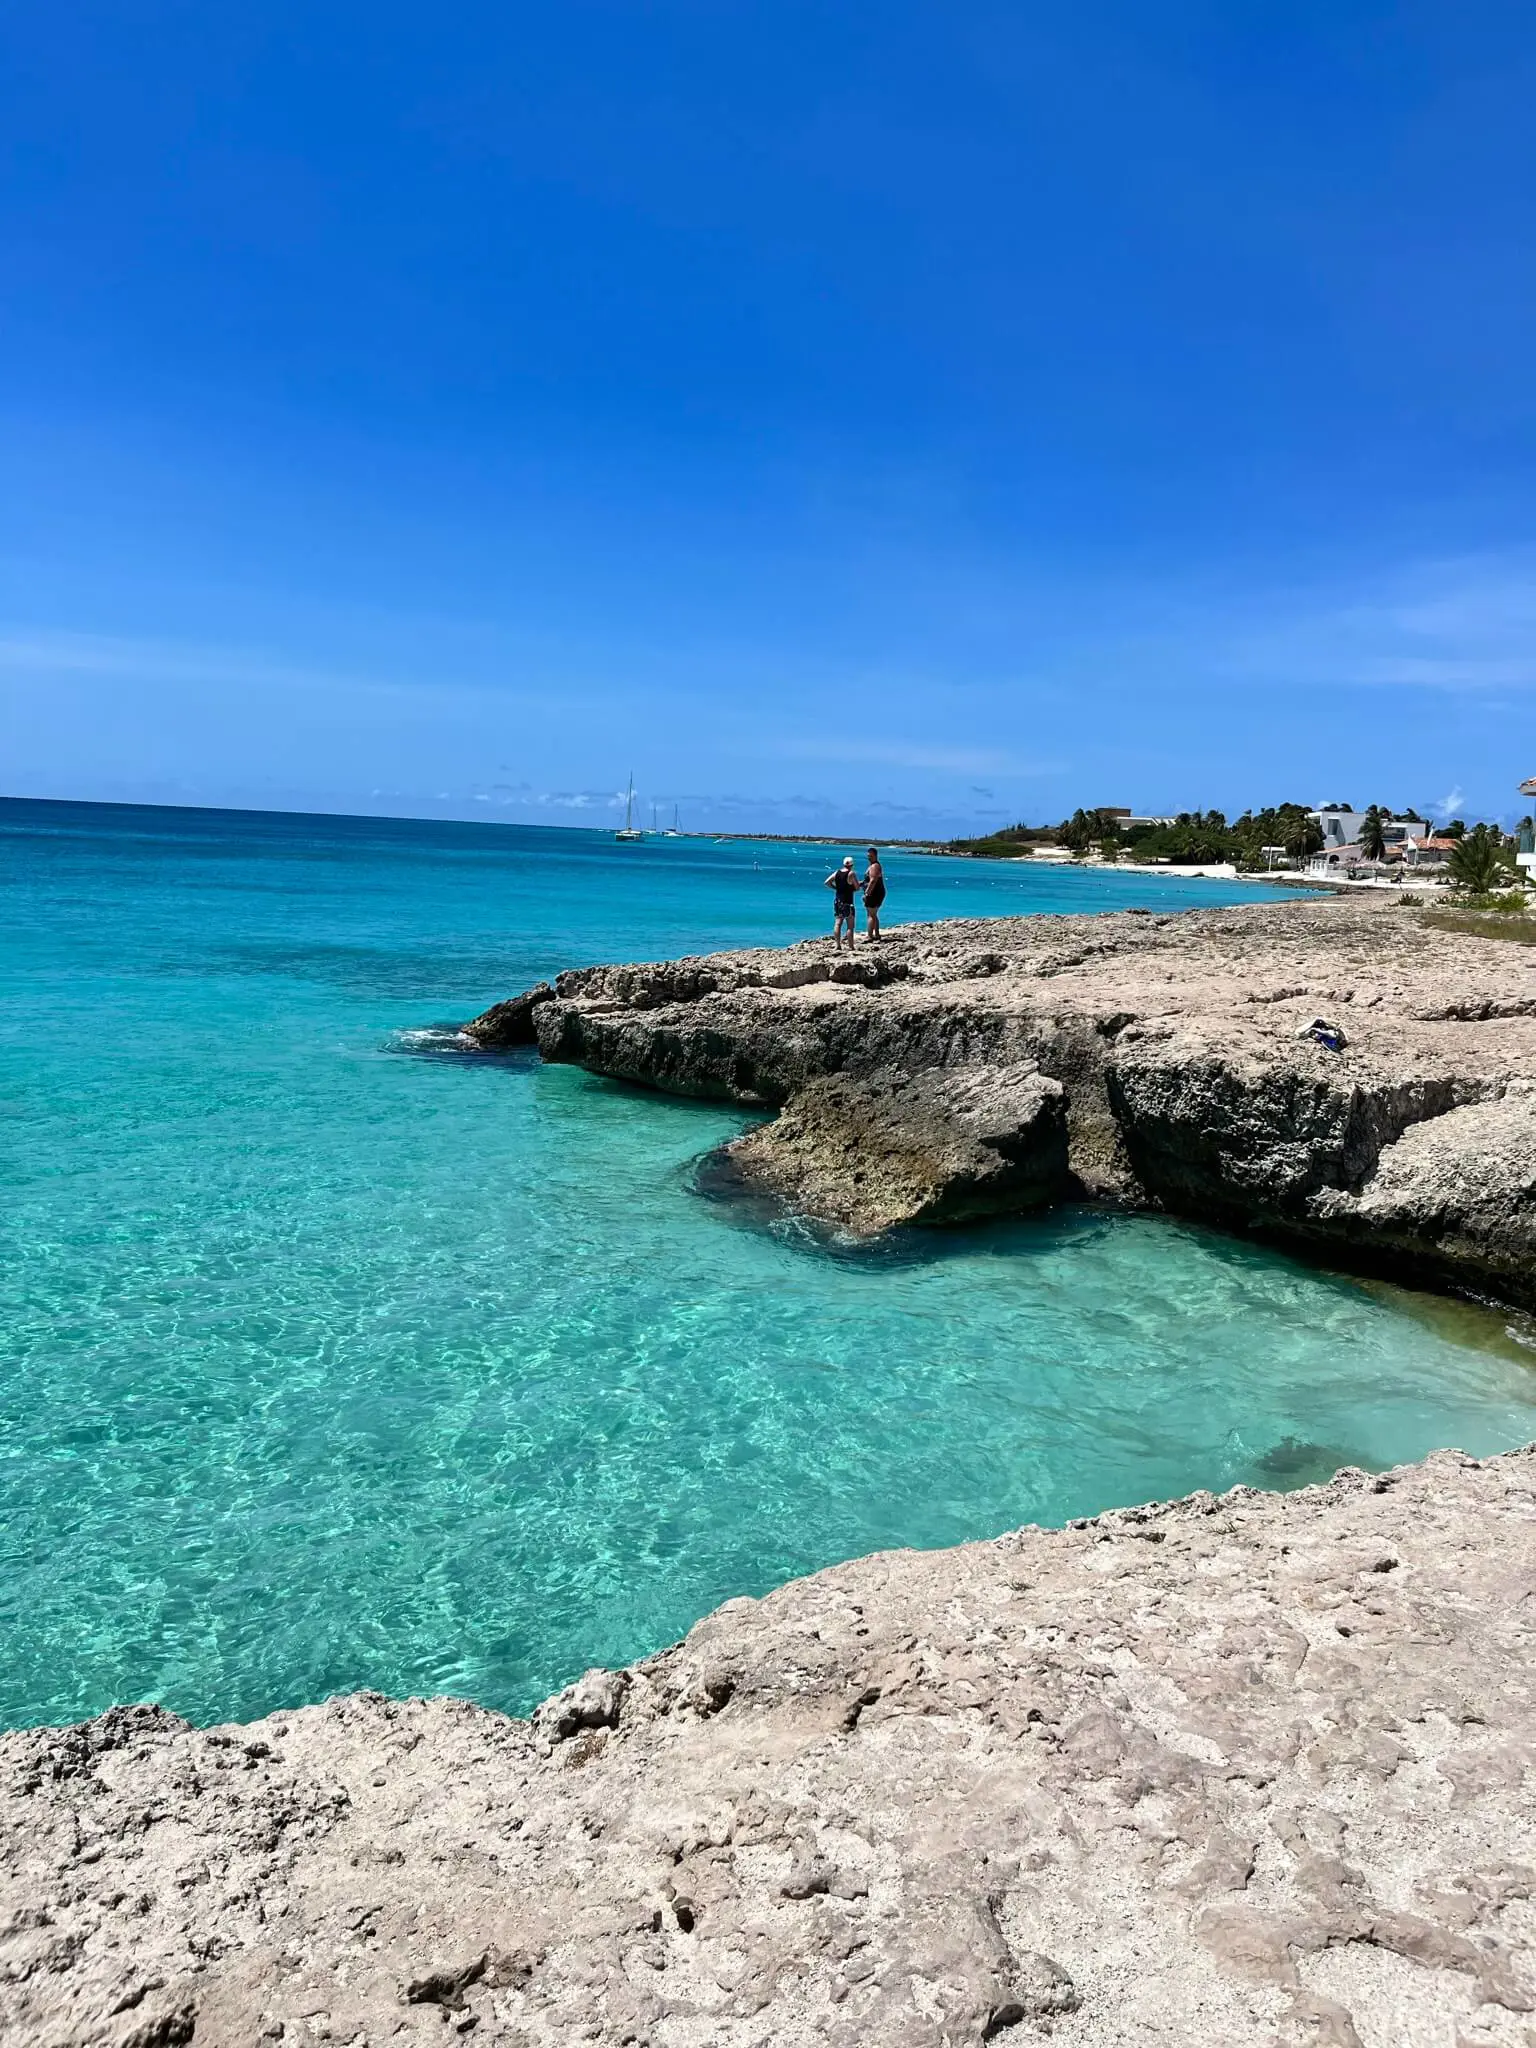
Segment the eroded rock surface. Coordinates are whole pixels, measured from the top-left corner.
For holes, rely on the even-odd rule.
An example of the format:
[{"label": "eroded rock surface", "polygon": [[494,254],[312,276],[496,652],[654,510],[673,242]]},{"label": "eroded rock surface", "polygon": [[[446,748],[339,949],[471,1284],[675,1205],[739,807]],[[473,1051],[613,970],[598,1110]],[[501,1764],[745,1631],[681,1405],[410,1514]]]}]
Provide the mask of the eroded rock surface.
[{"label": "eroded rock surface", "polygon": [[[1040,917],[895,928],[881,947],[837,957],[825,943],[569,973],[526,1014],[544,1057],[664,1089],[786,1110],[781,1128],[750,1133],[736,1151],[741,1171],[857,1231],[1033,1205],[1055,1192],[1177,1209],[1227,1224],[1330,1245],[1347,1257],[1381,1261],[1419,1284],[1465,1285],[1536,1305],[1536,971],[1528,948],[1435,928],[1402,904],[1310,901],[1155,916]],[[1058,1087],[1067,1171],[1055,1168],[1045,1092],[1027,1116],[1009,1098],[1026,1074]],[[1343,1033],[1337,1050],[1304,1033],[1319,1017]]]},{"label": "eroded rock surface", "polygon": [[1008,1068],[980,1065],[868,1081],[837,1074],[806,1083],[776,1120],[753,1130],[731,1148],[737,1170],[817,1215],[859,1232],[876,1231],[897,1222],[946,1223],[1044,1205],[1063,1196],[1070,1186],[1064,1088],[1028,1063]]},{"label": "eroded rock surface", "polygon": [[247,1726],[198,1731],[150,1707],[0,1739],[0,2033],[8,2044],[110,2044],[110,2048],[336,2043],[654,2044],[654,2048],[927,2048],[992,2039],[1094,2048],[1360,2043],[1365,2048],[1529,2048],[1536,2028],[1536,1454],[1475,1461],[1447,1452],[1378,1480],[1356,1472],[1290,1497],[1236,1490],[941,1552],[880,1554],[723,1608],[629,1674],[590,1673],[523,1723],[458,1702],[355,1696]]},{"label": "eroded rock surface", "polygon": [[483,1050],[502,1050],[536,1044],[535,1012],[541,1004],[553,998],[555,992],[550,984],[541,982],[528,991],[494,1005],[464,1027],[464,1036]]}]

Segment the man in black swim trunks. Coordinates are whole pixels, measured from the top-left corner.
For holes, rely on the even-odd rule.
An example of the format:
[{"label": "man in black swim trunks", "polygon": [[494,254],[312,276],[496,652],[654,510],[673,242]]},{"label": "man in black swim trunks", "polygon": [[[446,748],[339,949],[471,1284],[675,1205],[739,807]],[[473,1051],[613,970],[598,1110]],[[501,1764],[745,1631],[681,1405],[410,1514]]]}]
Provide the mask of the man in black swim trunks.
[{"label": "man in black swim trunks", "polygon": [[833,935],[835,949],[841,950],[843,930],[846,925],[849,950],[854,950],[855,902],[858,881],[851,856],[845,858],[841,866],[826,878],[825,886],[833,889],[835,914]]},{"label": "man in black swim trunks", "polygon": [[880,937],[879,912],[885,898],[885,879],[877,847],[868,848],[868,866],[862,881],[862,891],[866,914],[866,942],[877,942]]}]

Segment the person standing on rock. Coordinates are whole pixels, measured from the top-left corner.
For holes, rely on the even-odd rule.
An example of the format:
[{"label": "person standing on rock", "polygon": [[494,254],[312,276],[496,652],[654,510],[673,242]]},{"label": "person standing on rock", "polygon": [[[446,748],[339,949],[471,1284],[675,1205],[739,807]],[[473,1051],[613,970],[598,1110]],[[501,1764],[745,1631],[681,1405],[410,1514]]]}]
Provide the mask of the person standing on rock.
[{"label": "person standing on rock", "polygon": [[851,856],[845,858],[841,866],[826,878],[825,886],[834,890],[834,948],[840,951],[845,925],[849,949],[853,951],[855,926],[855,905],[858,882]]},{"label": "person standing on rock", "polygon": [[877,942],[880,937],[879,912],[885,899],[886,889],[883,868],[877,848],[872,846],[868,850],[868,865],[862,880],[862,892],[866,915],[866,942]]}]

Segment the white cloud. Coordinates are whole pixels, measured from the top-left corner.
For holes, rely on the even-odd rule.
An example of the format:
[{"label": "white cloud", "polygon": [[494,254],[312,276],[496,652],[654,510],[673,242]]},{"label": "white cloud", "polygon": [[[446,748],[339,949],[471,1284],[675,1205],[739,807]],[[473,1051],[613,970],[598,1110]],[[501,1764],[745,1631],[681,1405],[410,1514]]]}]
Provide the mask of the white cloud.
[{"label": "white cloud", "polygon": [[1033,776],[1059,772],[1059,763],[1027,761],[993,749],[959,748],[921,740],[844,740],[834,739],[789,740],[762,750],[784,758],[876,767],[890,767],[962,775],[1000,775]]},{"label": "white cloud", "polygon": [[569,713],[583,702],[568,689],[553,693],[458,681],[434,675],[427,677],[358,672],[296,663],[248,649],[143,636],[111,635],[13,627],[0,629],[0,672],[20,679],[74,676],[181,689],[262,692],[282,691],[313,699],[331,699],[358,708],[361,699],[377,704],[482,712],[492,707],[553,705]]},{"label": "white cloud", "polygon": [[261,688],[333,688],[340,684],[356,684],[356,680],[231,649],[153,639],[47,630],[13,630],[0,634],[0,669],[35,674],[95,676],[128,680],[228,685]]},{"label": "white cloud", "polygon": [[1281,682],[1332,688],[1462,693],[1536,689],[1536,552],[1520,550],[1485,556],[1428,560],[1403,566],[1346,595],[1321,591],[1277,594],[1258,605],[1248,623],[1226,643],[1225,654],[1237,668]]}]

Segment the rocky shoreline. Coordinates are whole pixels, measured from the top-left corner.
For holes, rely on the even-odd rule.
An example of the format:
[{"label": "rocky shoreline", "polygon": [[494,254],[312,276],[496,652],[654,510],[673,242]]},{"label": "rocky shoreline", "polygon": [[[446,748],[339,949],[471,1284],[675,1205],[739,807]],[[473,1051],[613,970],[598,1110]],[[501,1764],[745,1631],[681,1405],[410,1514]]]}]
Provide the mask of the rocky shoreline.
[{"label": "rocky shoreline", "polygon": [[[1254,2043],[1256,2048],[1536,2048],[1536,1446],[1480,1461],[1450,1450],[1377,1478],[1355,1470],[1285,1496],[1239,1487],[936,1552],[872,1555],[717,1610],[681,1643],[622,1672],[593,1671],[520,1722],[460,1701],[352,1697],[203,1731],[156,1707],[121,1707],[80,1726],[0,1735],[0,2037],[40,2048],[255,2048],[469,2039],[503,2048],[933,2048],[998,2039],[1095,2048]],[[729,1170],[849,1232],[951,1222],[1074,1198],[1177,1209],[1388,1264],[1409,1279],[1533,1302],[1536,998],[1524,949],[1429,928],[1395,905],[1305,904],[1160,916],[1050,918],[913,928],[849,960],[820,945],[575,973],[488,1012],[467,1035],[645,1084],[777,1111],[731,1147]]]},{"label": "rocky shoreline", "polygon": [[0,1737],[0,2032],[8,2043],[145,2048],[454,2041],[518,2048],[930,2048],[995,2039],[1094,2048],[1253,2043],[1282,2048],[1530,2048],[1536,2019],[1536,1806],[1525,1787],[1536,1753],[1536,1447],[1480,1462],[1449,1451],[1377,1479],[1356,1471],[1290,1496],[1241,1488],[938,1552],[874,1555],[718,1610],[677,1646],[622,1673],[593,1672],[522,1723],[458,1702],[355,1697],[204,1732],[154,1708],[120,1708],[87,1725]]},{"label": "rocky shoreline", "polygon": [[1326,900],[1181,913],[1034,917],[895,928],[879,947],[836,956],[825,941],[643,965],[575,970],[472,1021],[467,1036],[481,1046],[537,1042],[542,1056],[637,1084],[779,1111],[731,1148],[733,1169],[817,1217],[854,1233],[1006,1213],[1071,1199],[1167,1209],[1305,1246],[1406,1280],[1536,1307],[1536,985],[1527,948],[1436,927],[1403,903]]}]

